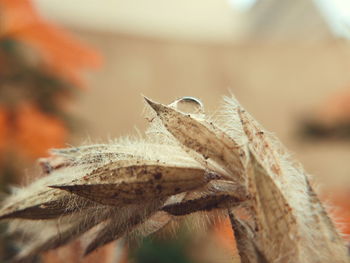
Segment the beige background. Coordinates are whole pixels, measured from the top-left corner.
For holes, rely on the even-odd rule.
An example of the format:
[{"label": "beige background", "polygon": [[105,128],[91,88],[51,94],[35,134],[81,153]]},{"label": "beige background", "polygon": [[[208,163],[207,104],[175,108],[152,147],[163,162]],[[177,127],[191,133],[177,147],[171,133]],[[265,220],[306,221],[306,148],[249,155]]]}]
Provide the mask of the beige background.
[{"label": "beige background", "polygon": [[78,140],[82,140],[89,136],[94,140],[103,140],[135,133],[135,127],[142,130],[146,123],[142,115],[144,105],[141,94],[167,104],[180,96],[195,96],[202,99],[208,111],[217,109],[223,95],[228,95],[231,90],[241,102],[268,130],[272,131],[295,153],[295,157],[303,162],[309,172],[325,181],[347,187],[350,180],[350,143],[342,142],[305,142],[297,139],[296,132],[298,121],[307,113],[317,106],[330,94],[339,90],[350,89],[350,65],[346,43],[339,41],[331,41],[321,44],[282,43],[278,44],[265,44],[261,43],[233,45],[194,42],[172,39],[167,40],[126,35],[77,31],[81,38],[99,49],[105,58],[104,67],[97,72],[87,75],[89,90],[80,95],[75,109],[77,114],[87,122]]}]

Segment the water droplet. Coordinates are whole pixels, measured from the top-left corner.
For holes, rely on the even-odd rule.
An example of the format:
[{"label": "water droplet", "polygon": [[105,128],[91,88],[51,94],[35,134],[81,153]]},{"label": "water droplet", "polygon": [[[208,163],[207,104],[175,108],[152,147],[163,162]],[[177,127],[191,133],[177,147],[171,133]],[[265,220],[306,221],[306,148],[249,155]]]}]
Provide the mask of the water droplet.
[{"label": "water droplet", "polygon": [[183,97],[175,101],[168,106],[170,106],[181,112],[189,114],[200,114],[200,115],[204,114],[204,106],[202,102],[198,99],[194,97]]}]

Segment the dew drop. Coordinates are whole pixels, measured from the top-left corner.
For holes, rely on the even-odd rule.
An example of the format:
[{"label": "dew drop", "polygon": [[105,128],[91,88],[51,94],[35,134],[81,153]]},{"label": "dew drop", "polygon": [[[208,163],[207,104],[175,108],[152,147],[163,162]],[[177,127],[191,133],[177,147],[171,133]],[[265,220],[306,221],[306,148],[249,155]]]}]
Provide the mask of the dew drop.
[{"label": "dew drop", "polygon": [[200,114],[200,115],[204,114],[204,106],[202,102],[198,99],[194,97],[183,97],[175,101],[169,105],[177,110],[187,114]]}]

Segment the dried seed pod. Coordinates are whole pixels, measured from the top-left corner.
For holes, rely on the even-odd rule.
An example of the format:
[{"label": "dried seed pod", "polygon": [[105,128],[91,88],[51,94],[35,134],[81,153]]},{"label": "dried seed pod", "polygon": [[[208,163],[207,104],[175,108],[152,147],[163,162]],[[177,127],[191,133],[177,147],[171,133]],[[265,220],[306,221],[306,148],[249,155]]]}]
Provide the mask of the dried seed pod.
[{"label": "dried seed pod", "polygon": [[185,192],[179,194],[170,196],[164,203],[160,205],[157,212],[156,212],[149,217],[143,222],[135,227],[129,232],[128,237],[142,237],[147,236],[158,231],[170,223],[173,218],[173,216],[163,211],[159,211],[159,208],[167,204],[169,205],[172,204],[181,202],[185,197],[188,194]]},{"label": "dried seed pod", "polygon": [[238,111],[243,129],[249,141],[249,148],[255,158],[265,170],[270,179],[266,181],[272,184],[266,188],[276,189],[274,191],[280,193],[288,203],[287,207],[297,223],[296,227],[298,231],[299,239],[298,243],[299,247],[299,258],[309,258],[309,262],[318,262],[332,258],[332,262],[346,262],[347,255],[344,243],[319,200],[310,185],[308,176],[303,169],[302,165],[292,159],[286,150],[276,137],[269,133],[263,130],[260,124],[241,107],[235,100],[230,103],[235,104]]},{"label": "dried seed pod", "polygon": [[271,175],[275,177],[280,176],[282,172],[281,163],[281,153],[276,144],[266,131],[264,131],[260,124],[247,113],[243,108],[239,107],[238,109],[238,113],[240,117],[243,129],[249,141],[250,150],[255,154],[260,161],[264,163],[265,166],[272,171]]},{"label": "dried seed pod", "polygon": [[47,190],[42,191],[18,200],[13,202],[7,201],[7,205],[0,209],[0,220],[7,219],[15,218],[30,219],[51,219],[67,215],[81,211],[90,207],[96,206],[96,203],[90,201],[90,200],[76,196],[72,196],[65,192],[57,189],[53,189],[47,188]]},{"label": "dried seed pod", "polygon": [[186,200],[180,203],[169,205],[164,206],[162,209],[172,215],[177,216],[181,216],[189,214],[200,211],[210,211],[214,209],[223,209],[231,207],[237,206],[241,203],[237,198],[228,194],[216,193],[218,194],[208,194],[201,197],[189,200]]},{"label": "dried seed pod", "polygon": [[255,243],[253,231],[251,230],[249,226],[234,216],[233,212],[229,211],[229,216],[232,228],[233,228],[234,235],[236,242],[241,262],[242,263],[269,263],[261,252],[260,252]]},{"label": "dried seed pod", "polygon": [[106,152],[93,152],[82,154],[78,156],[68,158],[60,156],[53,156],[46,158],[40,158],[38,162],[42,169],[44,174],[49,174],[65,167],[72,167],[77,166],[84,167],[89,168],[87,167],[95,168],[96,166],[103,165],[106,163],[112,163],[118,160],[122,160],[135,159],[137,158],[142,159],[142,156],[135,156],[135,155],[116,152],[110,150]]},{"label": "dried seed pod", "polygon": [[72,198],[65,196],[58,200],[41,203],[40,205],[30,206],[26,208],[20,209],[11,206],[8,211],[4,211],[0,219],[18,218],[27,219],[51,219],[59,217],[73,213],[78,212],[87,208],[94,205],[93,203],[87,200],[75,201],[79,203],[79,206],[73,206],[69,205]]},{"label": "dried seed pod", "polygon": [[237,206],[241,204],[248,199],[247,195],[244,188],[230,181],[220,180],[213,180],[203,187],[197,190],[187,193],[187,194],[183,201],[175,203],[169,204],[165,204],[162,209],[170,214],[177,216],[180,216],[200,211],[210,211],[214,209],[224,209]]},{"label": "dried seed pod", "polygon": [[[57,227],[52,227],[51,232],[44,228],[47,231],[41,235],[35,240],[28,245],[23,248],[20,253],[16,256],[15,261],[18,262],[23,262],[29,261],[34,257],[40,253],[45,251],[59,247],[66,244],[75,239],[84,233],[89,230],[103,221],[108,219],[111,215],[112,210],[108,209],[99,209],[95,208],[91,210],[86,213],[82,213],[72,216],[68,216],[57,221]],[[99,212],[98,216],[94,213]]]},{"label": "dried seed pod", "polygon": [[[3,206],[0,210],[0,219],[5,218],[18,218],[39,219],[52,218],[63,215],[83,209],[90,204],[84,198],[78,199],[78,196],[71,196],[65,192],[54,189],[45,189],[50,183],[58,182],[65,183],[71,182],[73,178],[77,178],[74,182],[86,183],[90,177],[97,179],[92,175],[100,173],[106,172],[120,166],[124,166],[141,162],[146,156],[134,155],[141,153],[143,149],[151,148],[155,152],[159,152],[160,157],[166,147],[144,142],[133,143],[121,143],[108,146],[106,144],[98,151],[89,152],[88,150],[94,149],[98,146],[88,147],[83,147],[82,153],[79,153],[78,148],[73,149],[71,153],[69,149],[62,151],[67,155],[49,157],[41,160],[41,162],[47,168],[45,172],[53,175],[44,177],[27,187],[21,189],[5,201]],[[175,159],[172,163],[176,164],[185,163],[189,165],[197,165],[187,157],[181,158],[185,153],[175,149],[173,145],[170,150],[174,150],[174,155]],[[75,158],[67,157],[68,153],[75,155]],[[151,158],[155,158],[156,154],[152,154]],[[112,152],[117,149],[120,152]],[[153,163],[158,163],[155,159]]]},{"label": "dried seed pod", "polygon": [[56,156],[73,157],[75,157],[86,153],[90,153],[96,151],[105,150],[110,148],[110,145],[108,144],[96,144],[92,145],[89,145],[77,147],[68,148],[58,149],[52,149],[51,148],[50,153]]},{"label": "dried seed pod", "polygon": [[67,209],[66,204],[67,194],[61,191],[54,189],[48,189],[37,194],[24,199],[22,199],[14,203],[10,203],[2,208],[0,210],[0,219],[15,218],[40,219],[50,218],[58,216],[67,213],[73,212],[74,208]]},{"label": "dried seed pod", "polygon": [[[322,250],[322,258],[329,258],[333,257],[331,262],[350,262],[348,250],[344,244],[344,241],[340,234],[336,230],[334,224],[328,215],[325,209],[312,188],[308,180],[307,181],[307,189],[310,202],[310,211],[313,211],[312,218],[313,220],[312,225],[317,232],[317,237],[318,242],[313,242],[314,251],[313,253]],[[301,245],[306,247],[311,242],[306,238]]]},{"label": "dried seed pod", "polygon": [[147,219],[146,221],[138,225],[133,229],[132,230],[128,236],[133,237],[142,237],[150,235],[160,230],[169,224],[173,218],[173,216],[172,216],[167,213],[163,211],[158,211]]},{"label": "dried seed pod", "polygon": [[289,204],[282,193],[264,167],[258,162],[253,154],[251,154],[251,164],[248,168],[247,172],[250,182],[250,191],[255,198],[253,204],[256,220],[255,233],[256,239],[256,244],[259,251],[262,251],[263,255],[270,263],[282,258],[286,262],[301,262],[299,246],[300,238],[300,233],[298,230],[296,219]]},{"label": "dried seed pod", "polygon": [[146,101],[155,111],[165,127],[179,142],[187,148],[196,152],[202,156],[204,160],[210,158],[225,168],[229,172],[238,178],[242,180],[243,164],[242,165],[240,154],[244,154],[240,147],[226,134],[218,128],[213,125],[197,120],[190,115],[186,115],[170,107],[157,103],[145,98]]},{"label": "dried seed pod", "polygon": [[50,218],[67,214],[83,209],[90,204],[82,199],[71,196],[63,191],[48,188],[48,185],[55,183],[59,183],[70,182],[73,178],[85,176],[89,169],[66,167],[53,172],[51,175],[43,177],[26,187],[17,190],[3,202],[3,204],[0,210],[0,219],[9,218],[16,218],[41,219]]},{"label": "dried seed pod", "polygon": [[[84,256],[86,256],[94,251],[100,247],[101,247],[109,243],[122,237],[127,231],[127,230],[124,225],[117,225],[113,222],[113,218],[105,222],[95,237],[90,241],[88,245],[85,249],[84,252]],[[132,222],[137,220],[137,219],[141,220],[140,219],[137,215],[135,219],[129,218]]]},{"label": "dried seed pod", "polygon": [[204,185],[213,179],[217,178],[215,174],[207,173],[203,169],[199,168],[168,166],[157,164],[138,164],[109,170],[97,171],[91,175],[85,184],[80,184],[77,182],[72,182],[72,184],[50,186],[55,188],[62,189],[99,203],[109,205],[119,205],[135,203],[145,200],[149,200],[167,197],[168,196],[195,189]]},{"label": "dried seed pod", "polygon": [[103,227],[98,231],[94,238],[90,241],[85,250],[84,255],[87,255],[100,247],[120,238],[130,232],[134,228],[138,225],[146,220],[150,216],[155,213],[161,204],[161,200],[157,200],[159,201],[145,203],[141,205],[131,206],[127,209],[129,210],[125,213],[119,213],[110,218],[105,222]]}]

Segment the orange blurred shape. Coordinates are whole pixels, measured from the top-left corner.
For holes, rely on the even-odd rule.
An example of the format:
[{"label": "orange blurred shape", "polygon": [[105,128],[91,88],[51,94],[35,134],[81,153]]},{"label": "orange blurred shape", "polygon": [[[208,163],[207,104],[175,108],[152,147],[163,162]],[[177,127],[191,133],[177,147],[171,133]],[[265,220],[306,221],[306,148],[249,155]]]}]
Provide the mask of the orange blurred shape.
[{"label": "orange blurred shape", "polygon": [[116,257],[115,252],[115,243],[111,243],[101,248],[96,251],[85,257],[82,257],[83,250],[79,241],[75,241],[75,242],[60,248],[46,252],[47,253],[43,254],[42,261],[44,263],[120,263],[114,258]]},{"label": "orange blurred shape", "polygon": [[13,140],[19,151],[28,156],[35,158],[42,156],[47,156],[47,149],[55,147],[62,147],[67,139],[68,133],[64,124],[62,121],[52,116],[47,115],[38,110],[36,107],[30,104],[26,104],[21,106],[17,109],[15,127],[13,136]]},{"label": "orange blurred shape", "polygon": [[345,235],[344,237],[349,241],[350,241],[350,201],[349,203],[350,197],[350,189],[346,189],[348,190],[337,190],[337,194],[332,194],[332,196],[330,199],[331,204],[335,207],[334,211],[331,212],[332,217],[337,224],[339,224],[339,229],[341,233]]},{"label": "orange blurred shape", "polygon": [[1,154],[4,150],[6,148],[7,142],[8,127],[7,122],[7,113],[5,109],[0,107],[0,157],[1,155]]},{"label": "orange blurred shape", "polygon": [[102,60],[97,51],[84,45],[65,31],[56,26],[41,19],[32,4],[30,0],[0,0],[0,37],[10,37],[26,43],[39,52],[45,63],[55,72],[59,74],[68,81],[78,86],[82,87],[84,84],[80,74],[82,70],[90,68],[96,68],[100,66]]},{"label": "orange blurred shape", "polygon": [[236,242],[234,236],[234,235],[230,221],[228,217],[225,220],[221,221],[215,225],[214,232],[216,239],[220,245],[226,249],[231,253],[235,254],[237,253]]}]

